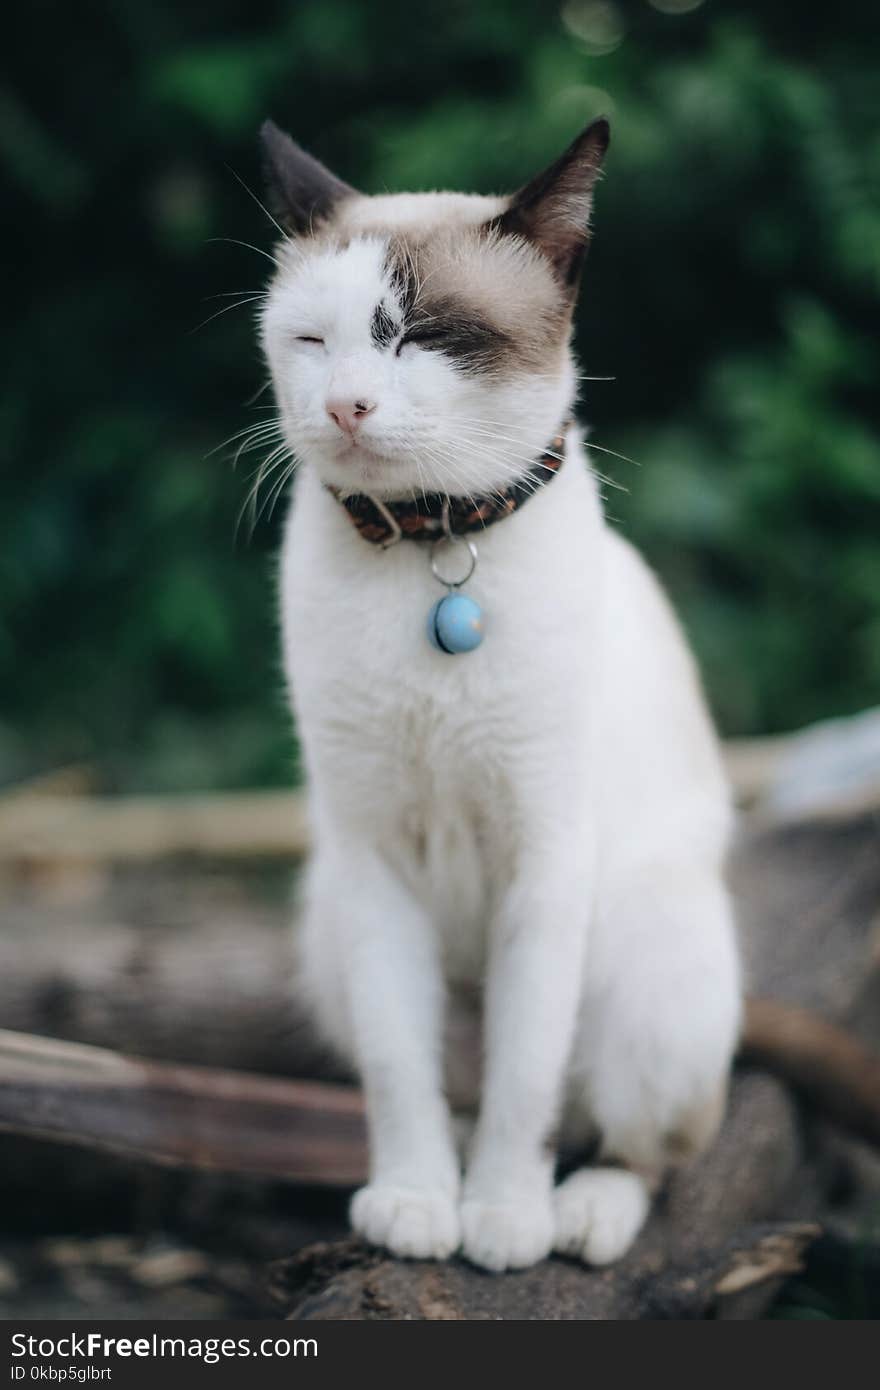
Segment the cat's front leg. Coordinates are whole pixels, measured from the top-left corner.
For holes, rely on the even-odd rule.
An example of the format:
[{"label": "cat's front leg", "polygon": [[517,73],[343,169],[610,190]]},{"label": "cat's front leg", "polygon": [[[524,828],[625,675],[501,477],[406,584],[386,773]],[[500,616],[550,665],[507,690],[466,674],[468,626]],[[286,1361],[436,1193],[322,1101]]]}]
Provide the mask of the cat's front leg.
[{"label": "cat's front leg", "polygon": [[549,1254],[554,1238],[552,1133],[558,1116],[566,1064],[570,1054],[581,987],[583,955],[589,912],[586,835],[547,845],[535,842],[525,854],[493,926],[485,1011],[485,1068],[482,1104],[465,1181],[461,1211],[463,1251],[475,1263],[491,1270],[525,1267]]},{"label": "cat's front leg", "polygon": [[355,1229],[373,1243],[410,1258],[446,1258],[458,1247],[460,1170],[442,1087],[441,1047],[443,987],[435,935],[425,913],[376,851],[348,844],[336,854],[326,855],[311,885],[309,912],[315,935],[321,933],[328,975],[341,972],[342,997],[350,1043],[363,1084],[367,1106],[371,1180],[352,1198],[351,1219]]}]

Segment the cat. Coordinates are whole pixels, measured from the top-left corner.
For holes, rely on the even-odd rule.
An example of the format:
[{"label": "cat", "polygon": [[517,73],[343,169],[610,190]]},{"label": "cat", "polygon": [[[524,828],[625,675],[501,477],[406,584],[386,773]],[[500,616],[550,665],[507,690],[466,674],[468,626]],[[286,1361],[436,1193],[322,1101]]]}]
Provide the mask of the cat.
[{"label": "cat", "polygon": [[[350,1204],[354,1230],[401,1257],[443,1259],[457,1251],[488,1271],[526,1267],[556,1250],[600,1266],[621,1257],[635,1239],[666,1169],[703,1151],[718,1129],[741,1018],[740,968],[731,906],[723,875],[733,813],[719,753],[689,650],[657,581],[631,545],[606,524],[582,431],[571,421],[578,381],[570,340],[595,186],[610,135],[607,121],[593,121],[555,162],[511,197],[432,193],[361,196],[268,122],[262,134],[270,207],[282,233],[260,326],[286,448],[299,465],[279,571],[284,660],[307,773],[313,839],[299,939],[303,986],[324,1036],[354,1064],[363,1084],[369,1124],[370,1178]],[[444,590],[431,567],[453,586],[474,563],[465,597],[480,645],[439,649],[424,628]],[[596,1139],[599,1160],[554,1183],[556,1149]],[[460,1156],[451,1104],[480,1101],[466,1153]]]}]

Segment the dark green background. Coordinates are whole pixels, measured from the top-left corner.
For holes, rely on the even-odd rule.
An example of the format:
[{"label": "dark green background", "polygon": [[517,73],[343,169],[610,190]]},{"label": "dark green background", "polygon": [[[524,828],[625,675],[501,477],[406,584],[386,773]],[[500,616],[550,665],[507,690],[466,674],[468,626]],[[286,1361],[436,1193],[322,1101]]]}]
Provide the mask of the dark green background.
[{"label": "dark green background", "polygon": [[271,577],[279,517],[235,538],[235,519],[248,485],[215,447],[255,417],[245,402],[263,381],[249,306],[194,327],[229,301],[209,296],[261,288],[267,261],[224,237],[269,247],[273,230],[230,171],[257,187],[256,127],[270,113],[350,181],[369,191],[449,186],[488,191],[516,186],[600,110],[613,116],[614,140],[599,198],[578,333],[583,370],[615,380],[589,385],[584,409],[598,444],[636,460],[596,459],[628,492],[610,491],[609,511],[644,547],[672,590],[698,650],[721,725],[728,734],[774,731],[877,702],[880,679],[878,292],[880,288],[880,96],[877,5],[706,1],[676,15],[688,0],[547,4],[538,0],[418,3],[121,0],[63,6],[37,1],[6,15],[0,133],[4,191],[3,539],[0,548],[0,778],[5,780],[83,758],[108,788],[224,786],[289,780],[294,761],[279,686]]}]

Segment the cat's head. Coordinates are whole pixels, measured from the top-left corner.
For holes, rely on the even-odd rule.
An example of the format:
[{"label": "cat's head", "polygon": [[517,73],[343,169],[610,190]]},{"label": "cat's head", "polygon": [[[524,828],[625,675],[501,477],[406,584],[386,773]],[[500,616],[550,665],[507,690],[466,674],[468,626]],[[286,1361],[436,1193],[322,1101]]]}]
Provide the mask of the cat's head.
[{"label": "cat's head", "polygon": [[312,158],[270,122],[262,131],[271,211],[286,234],[275,250],[277,266],[262,316],[262,335],[287,443],[297,456],[317,467],[323,480],[350,492],[366,491],[381,497],[403,497],[426,490],[462,495],[490,492],[524,471],[557,431],[576,393],[569,344],[572,310],[588,238],[592,192],[609,139],[608,123],[602,118],[592,123],[553,164],[512,196],[490,197],[451,193],[362,196]]}]

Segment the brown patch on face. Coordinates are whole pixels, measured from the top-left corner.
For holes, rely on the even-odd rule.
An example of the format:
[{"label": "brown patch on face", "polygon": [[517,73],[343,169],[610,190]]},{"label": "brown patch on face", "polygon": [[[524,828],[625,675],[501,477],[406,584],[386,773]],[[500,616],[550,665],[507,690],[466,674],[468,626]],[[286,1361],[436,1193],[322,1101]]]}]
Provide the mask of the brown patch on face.
[{"label": "brown patch on face", "polygon": [[486,227],[446,231],[417,240],[397,235],[390,241],[388,258],[389,280],[403,315],[402,339],[445,354],[464,369],[494,376],[509,376],[524,372],[552,372],[558,368],[560,356],[567,342],[570,323],[570,305],[543,259],[522,241],[504,237]]},{"label": "brown patch on face", "polygon": [[341,197],[309,233],[278,249],[283,266],[295,263],[312,252],[343,251],[357,238],[376,238],[387,242],[388,301],[376,305],[371,330],[377,347],[397,351],[402,339],[444,354],[462,370],[502,379],[527,374],[553,375],[559,370],[571,331],[572,297],[544,253],[533,242],[501,230],[498,210],[507,207],[507,200],[461,195],[428,194],[369,197],[357,195]]},{"label": "brown patch on face", "polygon": [[461,298],[451,294],[445,297],[433,296],[417,304],[404,325],[402,344],[410,343],[441,352],[462,367],[489,374],[502,372],[508,359],[514,355],[515,345],[508,335]]}]

